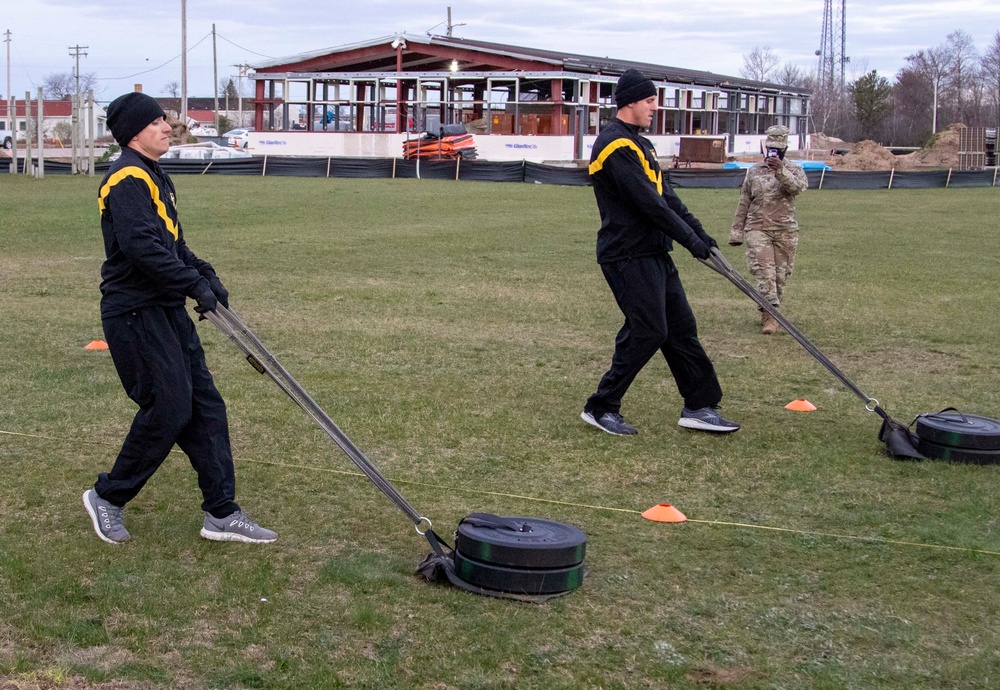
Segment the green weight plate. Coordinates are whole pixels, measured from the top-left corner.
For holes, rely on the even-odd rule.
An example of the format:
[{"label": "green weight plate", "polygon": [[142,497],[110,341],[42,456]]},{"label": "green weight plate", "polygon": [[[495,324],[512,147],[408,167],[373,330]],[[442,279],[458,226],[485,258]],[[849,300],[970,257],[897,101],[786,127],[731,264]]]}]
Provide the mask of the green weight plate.
[{"label": "green weight plate", "polygon": [[466,557],[457,550],[454,555],[456,573],[464,581],[477,586],[496,591],[533,595],[548,594],[570,591],[581,586],[584,578],[584,563],[562,568],[518,568],[487,563]]},{"label": "green weight plate", "polygon": [[989,450],[965,448],[960,448],[938,444],[919,438],[916,444],[917,450],[927,457],[955,462],[985,465],[1000,464],[1000,450]]},{"label": "green weight plate", "polygon": [[976,415],[964,414],[954,411],[945,411],[937,413],[928,413],[920,415],[916,422],[916,433],[919,438],[934,444],[956,448],[983,450],[1000,450],[1000,420]]},{"label": "green weight plate", "polygon": [[500,519],[518,526],[518,530],[485,527],[475,522],[461,522],[456,532],[456,549],[467,557],[481,562],[519,568],[568,568],[583,562],[586,549],[586,537],[582,531],[573,526],[555,521],[536,518],[506,516]]}]

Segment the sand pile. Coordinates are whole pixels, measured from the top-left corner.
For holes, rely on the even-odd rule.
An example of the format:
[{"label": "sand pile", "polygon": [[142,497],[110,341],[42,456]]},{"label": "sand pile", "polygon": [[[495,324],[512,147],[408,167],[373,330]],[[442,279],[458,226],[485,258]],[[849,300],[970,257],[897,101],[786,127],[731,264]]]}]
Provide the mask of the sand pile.
[{"label": "sand pile", "polygon": [[190,143],[195,138],[190,135],[188,127],[174,118],[168,115],[167,121],[171,126],[171,131],[169,135],[169,141],[171,146]]},{"label": "sand pile", "polygon": [[850,144],[845,144],[844,140],[834,137],[828,136],[821,132],[810,134],[810,147],[813,149],[820,149],[830,151],[837,149],[849,148]]},{"label": "sand pile", "polygon": [[829,161],[830,165],[836,169],[848,171],[886,171],[894,168],[898,170],[911,170],[923,168],[942,168],[957,167],[959,162],[959,147],[960,131],[966,126],[958,122],[938,133],[931,144],[913,153],[898,156],[871,140],[865,140],[852,145],[834,137],[829,137],[822,133],[811,134],[812,149],[851,149],[842,156],[833,155]]},{"label": "sand pile", "polygon": [[923,167],[956,167],[959,163],[959,150],[960,130],[965,129],[966,125],[959,123],[954,123],[944,130],[939,132],[931,144],[911,154],[904,156],[909,161],[911,165]]},{"label": "sand pile", "polygon": [[878,171],[889,170],[893,168],[901,169],[905,167],[910,167],[910,163],[901,157],[897,157],[887,149],[870,140],[864,140],[853,145],[850,151],[838,160],[831,161],[831,166],[839,170],[852,171]]}]

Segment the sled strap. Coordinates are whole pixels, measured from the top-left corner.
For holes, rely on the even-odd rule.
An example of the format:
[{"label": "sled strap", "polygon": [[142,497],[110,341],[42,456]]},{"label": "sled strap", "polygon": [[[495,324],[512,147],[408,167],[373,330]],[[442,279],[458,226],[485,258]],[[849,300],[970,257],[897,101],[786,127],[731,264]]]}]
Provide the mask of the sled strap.
[{"label": "sled strap", "polygon": [[469,524],[475,527],[490,529],[504,529],[523,533],[532,531],[530,523],[522,520],[517,520],[499,516],[492,514],[475,512],[468,515],[461,520],[459,524]]}]

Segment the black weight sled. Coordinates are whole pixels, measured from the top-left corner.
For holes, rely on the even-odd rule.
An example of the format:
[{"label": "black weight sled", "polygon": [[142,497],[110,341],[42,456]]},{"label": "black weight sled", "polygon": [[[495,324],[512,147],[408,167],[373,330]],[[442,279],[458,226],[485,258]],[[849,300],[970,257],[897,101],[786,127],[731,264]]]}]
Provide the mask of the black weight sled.
[{"label": "black weight sled", "polygon": [[584,570],[585,537],[579,529],[562,523],[535,518],[497,516],[483,513],[473,513],[464,518],[456,532],[456,548],[452,548],[433,531],[431,520],[421,515],[377,469],[278,361],[234,311],[219,304],[215,310],[202,314],[234,343],[255,370],[268,376],[320,427],[349,458],[414,524],[416,531],[428,540],[432,551],[417,567],[417,573],[431,582],[448,582],[465,591],[485,596],[538,603],[566,594],[582,585]]},{"label": "black weight sled", "polygon": [[953,462],[986,465],[1000,464],[1000,420],[960,412],[954,408],[947,408],[938,412],[921,414],[915,420],[917,449],[927,457]]}]

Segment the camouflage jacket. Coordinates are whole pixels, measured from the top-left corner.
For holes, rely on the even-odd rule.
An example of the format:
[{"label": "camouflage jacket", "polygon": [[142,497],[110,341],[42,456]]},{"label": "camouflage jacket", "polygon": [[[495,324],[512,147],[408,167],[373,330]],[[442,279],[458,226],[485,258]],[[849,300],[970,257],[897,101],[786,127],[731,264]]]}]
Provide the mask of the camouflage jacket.
[{"label": "camouflage jacket", "polygon": [[745,232],[753,230],[779,231],[784,230],[797,230],[798,226],[795,217],[795,197],[809,187],[804,170],[794,163],[783,161],[782,168],[776,172],[772,172],[763,161],[750,168],[742,186],[740,199],[733,220],[729,241],[734,244],[743,243]]}]

